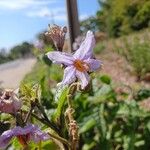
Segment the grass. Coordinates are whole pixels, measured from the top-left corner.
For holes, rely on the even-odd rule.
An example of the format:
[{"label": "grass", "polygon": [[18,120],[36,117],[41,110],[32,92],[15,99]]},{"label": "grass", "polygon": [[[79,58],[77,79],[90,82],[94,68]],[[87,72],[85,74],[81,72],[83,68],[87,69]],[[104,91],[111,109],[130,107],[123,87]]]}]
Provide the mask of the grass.
[{"label": "grass", "polygon": [[144,79],[147,74],[150,73],[150,42],[149,44],[150,38],[150,28],[149,28],[142,31],[136,33],[132,33],[132,34],[127,36],[123,36],[117,39],[109,39],[108,41],[104,41],[100,42],[96,45],[95,51],[98,55],[99,54],[105,49],[110,50],[107,52],[111,51],[117,53],[125,58],[133,68],[134,72],[133,72],[138,78],[139,79]]},{"label": "grass", "polygon": [[23,84],[30,83],[32,85],[36,84],[40,84],[40,83],[43,79],[44,78],[45,78],[47,83],[51,85],[48,86],[51,86],[55,84],[56,82],[54,81],[60,82],[62,78],[63,73],[61,67],[57,65],[49,63],[51,64],[47,65],[45,62],[45,59],[44,61],[40,59],[39,58],[37,62],[30,73],[26,75],[22,82]]}]

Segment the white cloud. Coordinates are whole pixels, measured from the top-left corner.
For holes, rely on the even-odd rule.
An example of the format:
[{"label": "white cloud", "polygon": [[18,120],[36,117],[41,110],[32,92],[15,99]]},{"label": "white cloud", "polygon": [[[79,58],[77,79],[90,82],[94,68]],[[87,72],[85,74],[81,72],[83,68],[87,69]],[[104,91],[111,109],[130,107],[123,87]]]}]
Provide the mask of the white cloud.
[{"label": "white cloud", "polygon": [[26,15],[30,17],[51,17],[49,16],[54,15],[62,13],[64,14],[65,13],[65,9],[63,8],[55,8],[51,9],[53,8],[49,9],[48,7],[44,7],[36,10],[32,10],[28,12],[27,13]]},{"label": "white cloud", "polygon": [[32,10],[26,13],[27,16],[30,17],[46,17],[51,19],[52,17],[53,19],[59,21],[57,20],[61,21],[65,21],[67,20],[67,16],[65,8],[59,7],[49,9],[48,7],[44,7],[36,10]]},{"label": "white cloud", "polygon": [[86,14],[82,14],[80,15],[79,16],[79,20],[81,20],[81,21],[86,19],[90,16]]},{"label": "white cloud", "polygon": [[17,10],[33,7],[39,7],[52,3],[56,2],[58,0],[0,0],[0,9],[6,9]]},{"label": "white cloud", "polygon": [[[0,0],[0,10],[9,10],[13,11],[18,10],[23,10],[23,12],[26,16],[31,17],[46,17],[50,19],[56,20],[57,21],[65,21],[67,20],[66,11],[64,7],[52,7],[52,5],[49,9],[47,6],[48,4],[52,4],[58,2],[58,0]],[[25,12],[24,10],[25,8]]]},{"label": "white cloud", "polygon": [[51,15],[51,11],[46,7],[43,8],[39,9],[41,10],[34,10],[27,12],[27,14],[26,15],[30,17],[45,17]]},{"label": "white cloud", "polygon": [[60,21],[67,21],[67,14],[59,14],[61,15],[56,15],[54,18],[55,20]]}]

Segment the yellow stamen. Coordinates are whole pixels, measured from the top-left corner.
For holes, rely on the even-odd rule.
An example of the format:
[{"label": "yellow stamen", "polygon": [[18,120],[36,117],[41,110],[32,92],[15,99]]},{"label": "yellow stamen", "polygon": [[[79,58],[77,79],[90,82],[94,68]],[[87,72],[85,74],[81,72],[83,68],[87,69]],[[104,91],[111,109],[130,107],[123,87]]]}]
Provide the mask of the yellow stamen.
[{"label": "yellow stamen", "polygon": [[74,61],[74,65],[77,70],[81,72],[84,72],[89,70],[89,65],[86,63],[82,61],[77,59],[77,60]]}]

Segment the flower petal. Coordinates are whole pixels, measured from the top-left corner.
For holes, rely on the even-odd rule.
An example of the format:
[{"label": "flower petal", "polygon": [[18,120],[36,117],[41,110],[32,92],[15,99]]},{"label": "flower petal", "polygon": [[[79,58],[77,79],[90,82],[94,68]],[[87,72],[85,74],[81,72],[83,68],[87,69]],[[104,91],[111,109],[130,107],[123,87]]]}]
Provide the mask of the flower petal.
[{"label": "flower petal", "polygon": [[73,56],[75,59],[82,59],[80,60],[91,58],[93,57],[93,49],[95,45],[95,39],[93,33],[94,32],[88,31],[86,35],[86,37],[84,41],[82,43],[80,47],[75,53]]},{"label": "flower petal", "polygon": [[76,70],[76,74],[77,78],[81,81],[81,88],[84,89],[88,84],[90,79],[88,73],[86,72],[81,72]]},{"label": "flower petal", "polygon": [[28,125],[23,128],[19,126],[16,127],[7,131],[3,132],[3,133],[0,137],[0,148],[4,148],[8,145],[10,141],[13,137],[14,136],[25,135],[29,133],[30,133],[31,139],[32,140],[35,142],[38,142],[44,140],[44,141],[49,139],[51,137],[46,133],[41,131],[36,125],[30,124]]},{"label": "flower petal", "polygon": [[83,62],[86,62],[89,66],[90,70],[88,71],[92,71],[90,72],[95,71],[100,68],[100,67],[102,63],[100,60],[92,59],[88,59]]},{"label": "flower petal", "polygon": [[53,61],[53,63],[61,64],[68,65],[66,66],[73,64],[74,58],[73,59],[72,55],[62,52],[57,52],[59,51],[55,52],[49,52],[46,54],[51,61]]},{"label": "flower petal", "polygon": [[30,135],[32,136],[30,136],[32,140],[36,143],[37,143],[41,141],[45,141],[50,139],[50,137],[47,133],[43,132],[39,129],[38,129],[32,134]]},{"label": "flower petal", "polygon": [[74,66],[71,66],[67,67],[64,71],[64,75],[63,79],[62,84],[67,85],[65,84],[70,84],[75,81],[76,78],[75,75],[76,68],[75,70]]},{"label": "flower petal", "polygon": [[10,130],[3,132],[3,133],[0,137],[0,148],[5,148],[7,146],[14,135],[14,132],[11,130]]},{"label": "flower petal", "polygon": [[11,130],[14,132],[14,136],[22,135],[26,135],[26,134],[35,132],[38,128],[36,125],[30,124],[28,125],[23,128],[22,128],[19,126],[16,127]]}]

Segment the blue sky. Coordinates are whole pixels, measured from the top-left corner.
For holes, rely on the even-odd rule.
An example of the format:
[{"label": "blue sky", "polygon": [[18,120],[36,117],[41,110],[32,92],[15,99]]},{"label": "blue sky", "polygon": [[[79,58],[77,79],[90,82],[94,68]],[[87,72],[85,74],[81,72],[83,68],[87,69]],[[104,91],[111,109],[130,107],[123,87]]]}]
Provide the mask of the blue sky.
[{"label": "blue sky", "polygon": [[[65,0],[0,0],[0,48],[4,47],[9,49],[11,47],[24,41],[30,41],[34,42],[37,34],[47,28],[47,25],[53,23],[60,25],[67,25],[66,9],[65,4]],[[99,7],[97,0],[78,0],[78,4],[79,16],[80,20],[81,20],[95,14]]]}]

